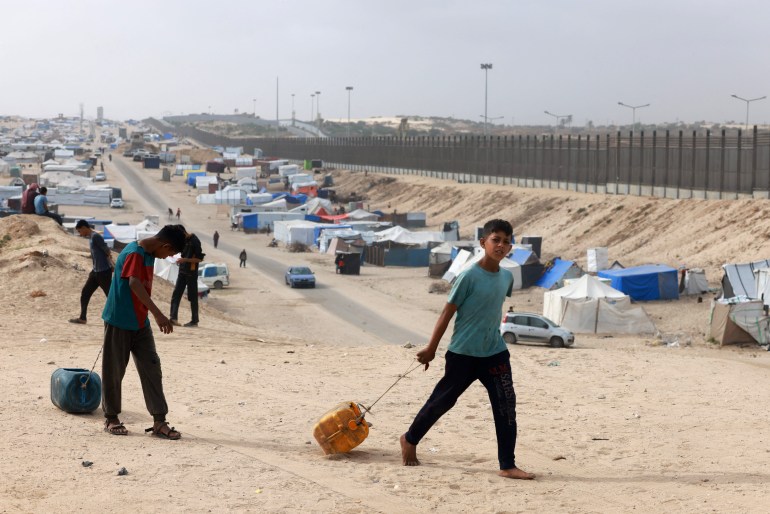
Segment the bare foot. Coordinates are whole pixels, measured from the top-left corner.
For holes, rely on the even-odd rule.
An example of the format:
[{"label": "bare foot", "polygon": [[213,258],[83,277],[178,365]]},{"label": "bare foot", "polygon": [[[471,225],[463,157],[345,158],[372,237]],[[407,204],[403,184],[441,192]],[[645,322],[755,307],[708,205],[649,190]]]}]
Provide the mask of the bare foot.
[{"label": "bare foot", "polygon": [[516,467],[499,471],[498,475],[505,478],[517,479],[526,480],[531,480],[535,478],[536,474],[526,472]]},{"label": "bare foot", "polygon": [[416,445],[411,444],[406,440],[405,434],[400,437],[400,442],[402,454],[402,460],[404,466],[414,466],[421,465],[416,455]]}]

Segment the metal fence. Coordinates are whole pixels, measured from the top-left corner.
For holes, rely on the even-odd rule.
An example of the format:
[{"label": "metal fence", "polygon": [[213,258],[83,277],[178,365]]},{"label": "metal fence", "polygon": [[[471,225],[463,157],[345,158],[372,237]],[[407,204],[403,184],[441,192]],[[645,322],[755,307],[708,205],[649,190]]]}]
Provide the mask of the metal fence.
[{"label": "metal fence", "polygon": [[259,147],[268,155],[291,159],[322,159],[332,166],[399,174],[415,174],[475,183],[512,184],[519,186],[557,188],[588,192],[662,196],[675,198],[698,197],[718,198],[751,195],[767,197],[770,190],[770,132],[759,133],[756,127],[748,134],[727,135],[725,131],[704,134],[663,131],[579,136],[528,135],[497,137],[463,136],[428,137],[294,138],[227,138],[184,126],[177,130],[180,134],[213,146],[243,146],[249,151]]}]

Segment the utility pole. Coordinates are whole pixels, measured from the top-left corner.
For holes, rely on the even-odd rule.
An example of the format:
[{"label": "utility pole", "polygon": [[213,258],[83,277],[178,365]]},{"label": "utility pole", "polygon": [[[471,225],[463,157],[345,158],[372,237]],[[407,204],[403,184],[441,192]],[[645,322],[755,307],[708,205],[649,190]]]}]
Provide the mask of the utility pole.
[{"label": "utility pole", "polygon": [[295,106],[294,101],[295,95],[293,92],[291,95],[292,107],[291,106],[292,119],[292,126],[295,126]]},{"label": "utility pole", "polygon": [[650,104],[639,105],[637,106],[628,105],[622,102],[618,102],[618,106],[619,105],[632,109],[632,126],[631,130],[634,131],[635,129],[635,113],[636,109],[638,109],[650,106]]},{"label": "utility pole", "polygon": [[766,96],[761,97],[752,99],[746,99],[738,96],[732,93],[732,97],[746,102],[746,111],[745,130],[748,131],[749,121],[749,107],[750,103],[755,101],[762,100],[766,98]]}]

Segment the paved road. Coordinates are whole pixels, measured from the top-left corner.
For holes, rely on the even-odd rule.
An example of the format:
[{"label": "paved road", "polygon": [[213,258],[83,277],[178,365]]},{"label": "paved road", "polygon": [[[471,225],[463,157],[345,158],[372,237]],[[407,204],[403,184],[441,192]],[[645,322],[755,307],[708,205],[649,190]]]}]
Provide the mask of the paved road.
[{"label": "paved road", "polygon": [[[394,344],[404,344],[407,340],[417,344],[427,339],[427,335],[417,333],[399,326],[398,320],[386,319],[357,300],[335,290],[333,286],[324,285],[312,290],[303,291],[306,301],[317,305],[332,315],[368,333],[373,334],[383,341]],[[141,196],[160,213],[165,213],[168,208],[168,202],[147,180],[135,167],[123,158],[117,156],[112,162],[136,191]],[[255,267],[263,273],[275,277],[282,277],[288,264],[270,258],[249,253],[249,267]],[[220,241],[218,248],[232,256],[237,261],[242,248]],[[184,222],[192,230],[199,233],[205,232],[200,227]]]}]

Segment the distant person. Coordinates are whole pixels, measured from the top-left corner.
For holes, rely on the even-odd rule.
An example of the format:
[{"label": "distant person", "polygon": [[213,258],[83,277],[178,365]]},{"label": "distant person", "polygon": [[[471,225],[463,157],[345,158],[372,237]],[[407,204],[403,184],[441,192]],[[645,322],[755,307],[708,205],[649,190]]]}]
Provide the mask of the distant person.
[{"label": "distant person", "polygon": [[40,194],[34,199],[34,203],[35,213],[41,216],[45,216],[55,220],[59,225],[63,224],[62,218],[59,214],[53,213],[48,210],[47,188],[45,186],[40,188]]},{"label": "distant person", "polygon": [[110,154],[112,153],[108,154],[108,159],[110,163],[112,160],[112,154]]},{"label": "distant person", "polygon": [[105,242],[101,234],[92,229],[92,228],[86,220],[81,219],[76,224],[76,230],[81,237],[89,239],[89,245],[92,261],[92,269],[82,290],[80,300],[81,310],[78,318],[69,319],[69,323],[82,324],[87,324],[87,311],[89,302],[93,294],[97,288],[101,288],[107,297],[109,294],[114,266],[110,249]]},{"label": "distant person", "polygon": [[100,162],[100,171],[104,172],[102,171],[104,171],[104,167],[103,162]]},{"label": "distant person", "polygon": [[245,249],[243,249],[239,256],[240,262],[239,267],[246,267],[247,253]]},{"label": "distant person", "polygon": [[181,216],[181,209],[179,208],[177,208],[176,214],[177,220],[180,220]]},{"label": "distant person", "polygon": [[153,418],[153,426],[145,431],[159,437],[174,440],[181,438],[181,433],[170,427],[166,419],[168,407],[163,390],[161,363],[157,353],[148,313],[152,314],[162,334],[171,334],[174,327],[151,299],[154,260],[168,257],[183,250],[186,232],[181,225],[166,225],[154,236],[130,243],[126,246],[117,259],[109,295],[102,315],[105,325],[102,364],[102,382],[103,386],[102,405],[105,418],[104,430],[113,435],[127,435],[128,431],[118,417],[121,412],[122,382],[130,356],[133,355],[134,364],[139,375],[147,409]]},{"label": "distant person", "polygon": [[168,211],[168,218],[169,220],[172,219],[174,214],[172,209],[169,206]]},{"label": "distant person", "polygon": [[213,242],[215,250],[217,248],[220,236],[217,230],[216,232],[216,229],[213,235]]},{"label": "distant person", "polygon": [[492,409],[498,447],[499,475],[505,478],[520,479],[534,479],[535,475],[519,469],[514,458],[517,434],[516,413],[516,398],[513,384],[509,353],[499,331],[500,314],[505,298],[512,294],[513,278],[511,272],[500,267],[500,262],[511,249],[513,229],[508,221],[496,219],[486,223],[479,242],[484,250],[483,258],[457,276],[444,308],[437,321],[428,345],[417,353],[416,358],[427,370],[436,353],[440,341],[453,316],[457,314],[451,341],[445,356],[445,372],[427,401],[418,413],[408,430],[400,439],[403,466],[415,466],[420,464],[416,452],[416,447],[432,426],[453,407],[460,396],[474,381],[479,380],[487,390]]},{"label": "distant person", "polygon": [[35,214],[35,208],[34,201],[36,197],[40,194],[39,187],[37,183],[33,183],[26,189],[22,195],[21,212],[24,214]]},{"label": "distant person", "polygon": [[179,265],[179,271],[175,287],[172,294],[170,310],[170,319],[172,324],[179,326],[178,317],[178,312],[183,294],[187,289],[187,295],[192,313],[191,321],[183,325],[186,327],[197,327],[199,322],[198,301],[198,264],[204,260],[205,255],[202,251],[200,239],[192,233],[186,233],[185,242],[181,253],[181,257],[176,261]]}]

